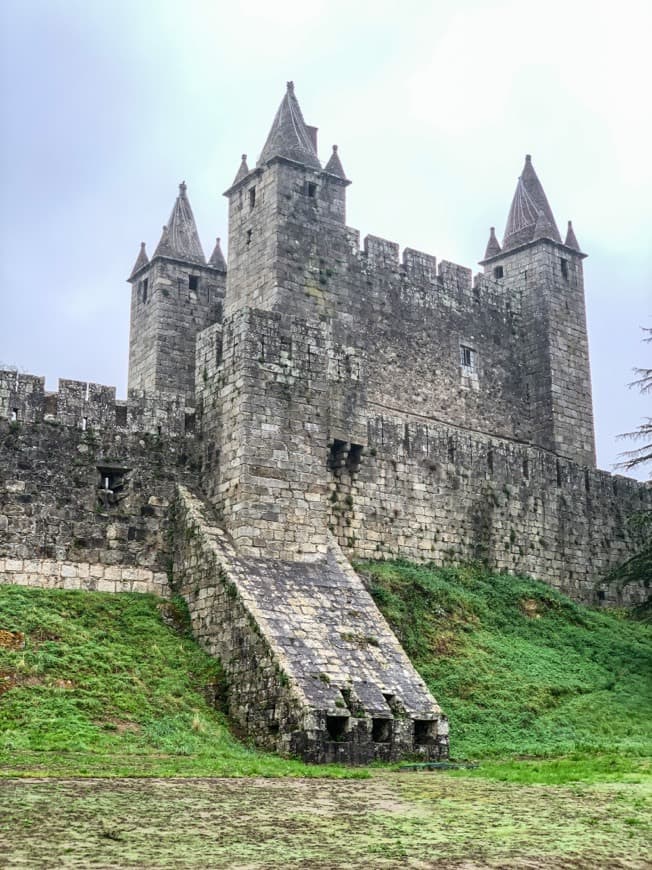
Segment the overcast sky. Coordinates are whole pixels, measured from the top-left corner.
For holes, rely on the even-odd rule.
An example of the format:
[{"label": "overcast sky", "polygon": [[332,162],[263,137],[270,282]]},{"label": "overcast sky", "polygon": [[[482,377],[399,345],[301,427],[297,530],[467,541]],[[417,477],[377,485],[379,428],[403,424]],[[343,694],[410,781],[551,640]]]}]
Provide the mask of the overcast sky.
[{"label": "overcast sky", "polygon": [[126,395],[130,287],[125,282],[143,239],[151,255],[184,178],[207,255],[216,235],[227,238],[225,191],[245,151],[255,163],[288,80],[293,78],[306,121],[319,127],[320,155],[326,160],[335,142],[352,185],[348,192],[348,224],[360,229],[477,269],[492,224],[501,235],[524,154],[530,152],[562,232],[569,217],[584,251],[599,466],[610,470],[624,446],[614,436],[637,426],[650,404],[628,387],[634,365],[649,365],[650,347],[641,343],[641,326],[652,326],[652,61],[652,4],[647,0],[549,0],[545,3],[403,0],[396,2],[254,0],[245,4],[206,0],[0,0],[3,131],[0,144],[5,204],[1,214],[0,361],[46,377],[48,390],[62,377],[113,384]]}]

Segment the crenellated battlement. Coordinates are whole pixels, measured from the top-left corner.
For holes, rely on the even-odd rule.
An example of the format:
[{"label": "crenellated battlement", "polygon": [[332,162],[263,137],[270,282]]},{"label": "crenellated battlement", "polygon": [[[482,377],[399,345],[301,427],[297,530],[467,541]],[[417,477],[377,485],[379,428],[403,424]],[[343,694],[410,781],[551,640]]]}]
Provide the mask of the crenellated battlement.
[{"label": "crenellated battlement", "polygon": [[130,390],[127,400],[116,400],[116,387],[60,378],[57,391],[45,391],[45,378],[10,370],[1,370],[0,375],[0,419],[20,424],[49,423],[81,430],[110,431],[115,430],[134,433],[144,433],[177,437],[192,434],[194,430],[194,407],[187,407],[185,396],[168,392],[151,393],[143,390]]}]

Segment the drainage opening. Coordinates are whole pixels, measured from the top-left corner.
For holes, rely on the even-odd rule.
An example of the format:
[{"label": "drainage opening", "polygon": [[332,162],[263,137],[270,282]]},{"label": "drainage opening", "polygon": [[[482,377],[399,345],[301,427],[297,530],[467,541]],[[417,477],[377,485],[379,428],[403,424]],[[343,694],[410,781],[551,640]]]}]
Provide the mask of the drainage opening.
[{"label": "drainage opening", "polygon": [[336,741],[345,739],[348,732],[349,718],[348,716],[326,716],[326,728],[330,739]]},{"label": "drainage opening", "polygon": [[414,741],[415,745],[424,745],[429,743],[435,735],[434,732],[434,720],[414,720]]},{"label": "drainage opening", "polygon": [[374,718],[372,721],[372,741],[382,743],[390,742],[391,738],[391,720],[386,718]]}]

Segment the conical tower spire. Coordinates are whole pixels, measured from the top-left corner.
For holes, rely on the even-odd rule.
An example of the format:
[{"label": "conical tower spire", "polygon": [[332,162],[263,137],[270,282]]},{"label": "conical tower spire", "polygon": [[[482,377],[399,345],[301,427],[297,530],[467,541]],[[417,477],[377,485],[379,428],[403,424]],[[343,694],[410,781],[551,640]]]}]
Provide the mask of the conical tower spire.
[{"label": "conical tower spire", "polygon": [[293,82],[288,82],[286,92],[275,117],[270,131],[258,161],[259,167],[275,157],[282,157],[316,169],[322,169],[314,146],[313,137],[309,131],[305,122],[297,99],[295,95]]},{"label": "conical tower spire", "polygon": [[205,265],[206,261],[199,238],[193,214],[187,194],[186,182],[182,182],[179,186],[179,193],[172,210],[168,224],[164,228],[158,245],[152,257],[160,256]]},{"label": "conical tower spire", "polygon": [[495,231],[495,227],[490,227],[490,235],[485,252],[484,259],[488,259],[500,253],[501,251],[501,247],[496,236]]},{"label": "conical tower spire", "polygon": [[227,265],[221,249],[221,241],[219,237],[217,237],[215,246],[209,260],[209,265],[220,271],[227,272]]},{"label": "conical tower spire", "polygon": [[[544,191],[532,164],[531,155],[526,155],[524,168],[518,182],[509,213],[502,246],[504,251],[511,249],[543,236],[535,234],[538,222],[540,231],[545,230],[545,236],[561,243],[561,238],[551,209]],[[539,219],[542,212],[544,217]]]},{"label": "conical tower spire", "polygon": [[581,250],[573,228],[572,221],[569,220],[568,223],[566,236],[564,244],[568,247],[572,248],[579,251]]},{"label": "conical tower spire", "polygon": [[332,153],[330,158],[325,167],[325,171],[333,175],[346,179],[346,176],[340,159],[338,153],[338,145],[332,145]]},{"label": "conical tower spire", "polygon": [[247,155],[242,153],[241,161],[240,165],[233,182],[232,186],[237,184],[245,177],[249,174],[249,170],[247,162]]},{"label": "conical tower spire", "polygon": [[146,246],[145,242],[141,242],[140,249],[129,278],[128,280],[132,280],[137,273],[143,268],[149,264],[149,259],[145,250]]}]

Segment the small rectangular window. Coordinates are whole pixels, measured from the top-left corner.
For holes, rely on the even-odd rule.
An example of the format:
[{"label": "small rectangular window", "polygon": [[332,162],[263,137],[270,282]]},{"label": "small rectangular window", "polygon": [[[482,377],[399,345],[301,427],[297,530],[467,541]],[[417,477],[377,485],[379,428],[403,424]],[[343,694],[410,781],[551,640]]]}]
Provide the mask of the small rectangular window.
[{"label": "small rectangular window", "polygon": [[256,189],[257,188],[253,187],[249,189],[249,201],[250,209],[253,209],[255,205],[256,199]]},{"label": "small rectangular window", "polygon": [[306,182],[305,187],[305,195],[311,198],[315,198],[317,190],[317,184],[313,182]]},{"label": "small rectangular window", "polygon": [[493,275],[495,279],[502,279],[504,276],[504,270],[503,266],[496,266],[493,270]]},{"label": "small rectangular window", "polygon": [[248,247],[251,243],[252,239],[252,231],[250,228],[246,233],[246,244]]},{"label": "small rectangular window", "polygon": [[188,275],[188,285],[189,289],[193,291],[197,291],[199,286],[199,280],[198,276],[194,275]]},{"label": "small rectangular window", "polygon": [[562,277],[567,281],[569,276],[568,267],[568,261],[561,257],[560,261]]},{"label": "small rectangular window", "polygon": [[18,419],[18,410],[17,408],[13,408],[11,412],[11,416],[10,418],[12,422],[16,422]]},{"label": "small rectangular window", "polygon": [[463,370],[466,374],[475,372],[476,368],[476,351],[466,345],[460,345],[460,363]]}]

